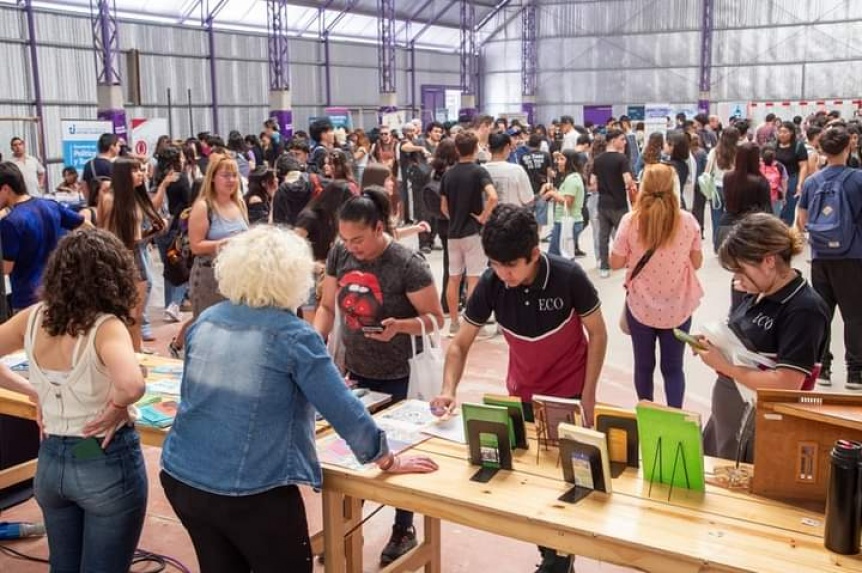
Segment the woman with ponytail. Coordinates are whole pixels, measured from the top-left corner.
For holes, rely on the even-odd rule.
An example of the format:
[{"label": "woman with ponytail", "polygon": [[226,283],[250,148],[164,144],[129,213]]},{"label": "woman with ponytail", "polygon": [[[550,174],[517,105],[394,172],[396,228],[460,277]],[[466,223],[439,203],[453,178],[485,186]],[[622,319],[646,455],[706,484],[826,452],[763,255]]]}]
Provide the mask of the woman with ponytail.
[{"label": "woman with ponytail", "polygon": [[[443,326],[443,314],[438,293],[427,262],[421,255],[393,240],[392,213],[388,197],[382,189],[368,188],[360,195],[350,198],[341,206],[338,217],[338,232],[342,241],[332,247],[328,255],[320,303],[314,318],[314,328],[326,339],[333,331],[337,304],[341,339],[345,353],[345,364],[348,376],[358,387],[390,394],[394,403],[407,398],[412,350],[411,338]],[[417,545],[412,513],[398,509],[391,537],[381,554],[381,565],[389,564]]]},{"label": "woman with ponytail", "polygon": [[666,164],[647,165],[642,178],[642,185],[633,211],[623,217],[617,232],[610,263],[613,269],[628,268],[625,285],[627,291],[624,321],[631,333],[635,367],[635,386],[639,399],[653,401],[654,395],[655,345],[658,340],[661,356],[660,367],[664,380],[666,401],[669,406],[682,408],[686,381],[683,370],[684,343],[674,338],[673,329],[689,330],[693,313],[704,294],[696,274],[703,261],[699,224],[691,213],[680,209],[679,200],[674,192],[675,170]]}]

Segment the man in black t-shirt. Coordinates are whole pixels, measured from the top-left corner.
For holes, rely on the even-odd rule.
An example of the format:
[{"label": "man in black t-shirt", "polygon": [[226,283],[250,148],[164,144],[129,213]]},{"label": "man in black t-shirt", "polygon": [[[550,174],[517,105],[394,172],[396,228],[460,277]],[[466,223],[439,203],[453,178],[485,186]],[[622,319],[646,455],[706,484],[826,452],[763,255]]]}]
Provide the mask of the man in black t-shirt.
[{"label": "man in black t-shirt", "polygon": [[458,311],[459,286],[462,276],[466,274],[468,299],[488,264],[482,248],[480,235],[481,227],[497,203],[497,194],[491,178],[486,169],[476,164],[478,141],[473,132],[462,132],[455,137],[455,144],[459,154],[459,163],[450,168],[444,175],[440,183],[441,211],[449,220],[449,235],[447,247],[449,260],[449,282],[447,286],[447,302],[451,318],[450,335],[456,334],[460,326]]},{"label": "man in black t-shirt", "polygon": [[605,278],[610,277],[609,250],[609,241],[612,233],[618,226],[621,219],[628,210],[629,199],[634,197],[636,190],[628,157],[624,153],[626,142],[625,134],[616,128],[607,131],[607,151],[595,158],[593,169],[590,179],[590,187],[597,186],[599,197],[598,207],[599,223],[599,237],[600,277]]},{"label": "man in black t-shirt", "polygon": [[120,150],[120,142],[118,137],[112,133],[106,133],[101,135],[98,141],[98,155],[86,163],[83,170],[82,180],[85,184],[85,188],[87,193],[95,192],[99,184],[95,182],[100,178],[105,177],[110,178],[112,174],[112,170],[113,162],[119,154]]},{"label": "man in black t-shirt", "polygon": [[542,231],[542,227],[547,224],[547,215],[548,203],[540,198],[542,188],[549,180],[548,174],[551,167],[551,158],[548,153],[541,151],[542,136],[538,133],[532,133],[528,141],[528,152],[521,157],[519,163],[526,171],[530,180],[535,198],[534,209],[540,236]]}]

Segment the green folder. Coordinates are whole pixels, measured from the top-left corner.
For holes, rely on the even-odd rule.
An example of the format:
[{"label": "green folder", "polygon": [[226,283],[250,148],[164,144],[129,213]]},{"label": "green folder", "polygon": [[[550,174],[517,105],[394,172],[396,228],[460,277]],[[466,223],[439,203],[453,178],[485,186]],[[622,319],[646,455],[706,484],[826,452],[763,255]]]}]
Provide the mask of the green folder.
[{"label": "green folder", "polygon": [[649,481],[669,484],[673,486],[699,491],[705,491],[704,460],[701,431],[701,422],[699,414],[642,401],[637,405],[636,412],[642,459],[643,478]]},{"label": "green folder", "polygon": [[[471,436],[469,422],[475,420],[500,424],[507,428],[510,436],[514,434],[508,408],[488,405],[468,403],[461,404],[461,410],[465,431],[465,436],[469,445],[472,439],[476,439],[476,436]],[[496,439],[491,440],[492,436],[479,435],[481,446],[497,448]],[[483,440],[488,440],[488,443],[484,443]]]}]

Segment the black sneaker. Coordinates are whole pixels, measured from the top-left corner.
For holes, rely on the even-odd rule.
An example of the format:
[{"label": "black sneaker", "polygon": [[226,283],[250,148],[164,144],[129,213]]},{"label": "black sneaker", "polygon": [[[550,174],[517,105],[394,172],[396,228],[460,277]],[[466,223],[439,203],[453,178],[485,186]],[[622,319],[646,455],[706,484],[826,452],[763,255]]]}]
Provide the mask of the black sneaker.
[{"label": "black sneaker", "polygon": [[542,548],[543,560],[534,573],[574,573],[574,565],[573,567],[574,558],[570,556],[559,555],[553,550]]},{"label": "black sneaker", "polygon": [[417,546],[415,528],[412,526],[406,528],[398,525],[393,525],[391,537],[389,541],[382,551],[380,557],[380,565],[387,565],[393,562]]},{"label": "black sneaker", "polygon": [[831,377],[831,369],[828,367],[822,367],[818,375],[817,384],[823,386],[832,386]]},{"label": "black sneaker", "polygon": [[847,377],[845,384],[845,388],[849,390],[862,390],[862,372],[848,372]]}]

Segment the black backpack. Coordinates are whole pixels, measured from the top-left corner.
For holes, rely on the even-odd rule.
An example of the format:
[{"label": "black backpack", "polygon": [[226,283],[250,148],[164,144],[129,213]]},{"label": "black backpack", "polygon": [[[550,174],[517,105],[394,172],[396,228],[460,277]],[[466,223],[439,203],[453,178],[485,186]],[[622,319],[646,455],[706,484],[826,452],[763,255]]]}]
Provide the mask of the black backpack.
[{"label": "black backpack", "polygon": [[422,196],[425,208],[428,215],[440,219],[444,218],[444,215],[441,210],[440,181],[433,178],[431,178],[424,184]]},{"label": "black backpack", "polygon": [[299,213],[306,207],[312,196],[312,188],[307,177],[304,175],[292,183],[281,183],[274,196],[272,205],[273,223],[292,226],[295,225]]}]

